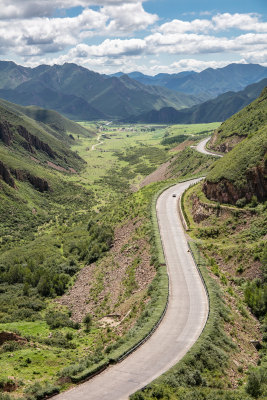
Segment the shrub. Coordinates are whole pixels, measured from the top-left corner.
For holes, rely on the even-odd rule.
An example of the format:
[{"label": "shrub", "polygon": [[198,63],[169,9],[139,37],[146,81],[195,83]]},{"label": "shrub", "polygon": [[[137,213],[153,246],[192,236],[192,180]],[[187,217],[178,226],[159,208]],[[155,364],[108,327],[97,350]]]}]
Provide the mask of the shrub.
[{"label": "shrub", "polygon": [[252,397],[257,398],[262,394],[263,394],[264,388],[267,390],[266,384],[267,380],[267,373],[266,369],[262,368],[258,368],[250,371],[249,376],[248,374],[248,379],[247,383],[246,388],[247,393],[251,395]]},{"label": "shrub", "polygon": [[76,324],[70,319],[68,315],[61,312],[55,311],[54,311],[46,314],[45,319],[47,323],[51,329],[54,329],[62,327],[69,327],[77,329],[76,328]]},{"label": "shrub", "polygon": [[89,331],[91,327],[92,323],[92,317],[89,313],[87,314],[86,314],[83,320],[83,324],[84,323],[86,327],[86,331]]}]

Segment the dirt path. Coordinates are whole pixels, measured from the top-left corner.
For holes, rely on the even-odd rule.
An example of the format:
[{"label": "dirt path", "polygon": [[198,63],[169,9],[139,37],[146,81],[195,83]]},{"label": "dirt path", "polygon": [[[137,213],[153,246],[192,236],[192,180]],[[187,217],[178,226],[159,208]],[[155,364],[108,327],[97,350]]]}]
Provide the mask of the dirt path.
[{"label": "dirt path", "polygon": [[98,134],[97,140],[99,143],[92,145],[91,151],[97,150],[96,149],[96,147],[104,143],[104,141],[100,141],[100,139],[102,135],[101,133],[99,136]]}]

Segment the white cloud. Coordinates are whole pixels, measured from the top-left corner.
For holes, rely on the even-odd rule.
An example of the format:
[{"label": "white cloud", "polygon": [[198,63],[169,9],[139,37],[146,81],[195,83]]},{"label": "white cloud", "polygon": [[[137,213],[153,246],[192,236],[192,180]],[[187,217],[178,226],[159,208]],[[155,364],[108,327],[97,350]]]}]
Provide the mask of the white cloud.
[{"label": "white cloud", "polygon": [[223,14],[218,14],[214,16],[210,19],[197,19],[190,21],[184,21],[175,19],[172,21],[164,24],[160,26],[159,31],[164,34],[170,34],[190,32],[205,32],[205,33],[213,31],[224,31],[232,29],[237,29],[243,31],[263,32],[267,32],[267,23],[259,21],[259,16],[254,14],[233,14],[225,13]]},{"label": "white cloud", "polygon": [[48,52],[54,52],[63,50],[66,47],[70,45],[76,45],[79,41],[81,35],[85,36],[89,36],[93,34],[94,30],[100,30],[105,29],[105,25],[107,21],[107,17],[99,12],[94,11],[86,8],[80,15],[74,18],[55,18],[51,19],[47,18],[33,18],[30,23],[27,19],[18,20],[10,30],[9,28],[10,24],[9,21],[0,21],[0,37],[4,39],[9,39],[12,47],[20,47],[19,53],[23,54],[40,54]]},{"label": "white cloud", "polygon": [[[84,40],[96,35],[105,36],[124,36],[129,35],[137,30],[142,30],[157,20],[158,16],[147,13],[140,2],[132,4],[128,3],[119,6],[120,1],[116,1],[117,6],[105,6],[96,11],[87,7],[76,17],[59,18],[35,17],[30,19],[24,18],[11,22],[10,20],[0,20],[0,41],[5,42],[5,48],[0,48],[0,53],[7,52],[7,48],[14,50],[17,54],[32,55],[38,55],[65,50],[69,46],[75,46],[80,43],[81,45]],[[66,4],[68,0],[60,2]],[[105,41],[102,45],[106,48]],[[105,3],[112,3],[110,0]],[[12,23],[12,30],[9,28]]]},{"label": "white cloud", "polygon": [[[228,64],[227,57],[231,54],[230,59],[239,59],[245,62],[266,63],[267,33],[267,23],[261,21],[261,16],[254,14],[217,14],[213,16],[206,13],[201,17],[190,21],[175,19],[167,23],[155,24],[159,19],[157,15],[146,12],[142,0],[43,0],[38,2],[31,0],[0,0],[0,53],[6,58],[18,60],[19,58],[29,65],[36,65],[44,62],[50,64],[54,63],[73,62],[99,70],[115,68],[129,70],[138,65],[138,69],[147,67],[136,62],[142,57],[149,59],[151,55],[158,60],[158,65],[149,65],[149,71],[155,71],[189,69],[199,70],[210,66],[215,67]],[[71,8],[79,5],[84,7],[79,15],[74,17],[50,17],[56,10]],[[191,57],[198,54],[197,58],[210,59],[210,54],[214,54],[215,59],[220,53],[220,60],[224,57],[226,61],[213,62],[195,60]],[[165,58],[171,60],[169,64],[159,61]],[[178,58],[184,58],[180,61],[174,61]],[[97,8],[89,8],[96,4]],[[97,38],[92,42],[93,36]],[[149,62],[144,60],[144,64]]]},{"label": "white cloud", "polygon": [[212,29],[213,29],[213,25],[211,21],[204,19],[197,19],[190,22],[188,21],[184,21],[176,19],[172,21],[164,24],[160,26],[159,31],[165,34],[185,33],[186,32],[207,32]]},{"label": "white cloud", "polygon": [[111,5],[115,6],[120,5],[127,3],[136,3],[136,0],[41,0],[37,3],[36,0],[0,0],[0,19],[13,18],[22,18],[43,17],[52,16],[56,9],[69,9],[78,6],[84,7],[95,6],[100,6]]},{"label": "white cloud", "polygon": [[136,56],[142,54],[145,48],[145,42],[140,39],[132,39],[124,40],[118,39],[114,40],[106,39],[101,45],[97,46],[89,46],[85,44],[81,44],[70,50],[67,57],[79,57],[83,58],[92,57],[117,58],[121,58],[127,56]]},{"label": "white cloud", "polygon": [[254,14],[237,14],[239,13],[233,14],[225,13],[223,14],[219,14],[213,17],[212,20],[214,27],[214,29],[220,31],[230,29],[237,29],[245,31],[267,32],[267,23],[261,22],[260,21],[258,16]]},{"label": "white cloud", "polygon": [[107,32],[113,32],[111,33],[120,32],[125,32],[129,33],[138,30],[142,30],[147,28],[147,26],[154,24],[158,20],[158,16],[154,14],[150,14],[145,11],[140,1],[133,4],[123,4],[115,7],[113,6],[106,6],[101,9],[101,13],[102,13],[107,17],[111,19],[110,23],[107,27]]}]

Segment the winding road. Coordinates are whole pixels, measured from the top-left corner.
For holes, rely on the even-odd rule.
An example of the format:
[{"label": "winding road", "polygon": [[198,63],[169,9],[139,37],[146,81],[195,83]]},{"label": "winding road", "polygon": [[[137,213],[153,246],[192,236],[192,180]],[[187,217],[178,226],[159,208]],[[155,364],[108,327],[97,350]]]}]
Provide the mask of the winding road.
[{"label": "winding road", "polygon": [[98,143],[93,145],[92,146],[91,151],[97,150],[96,149],[96,147],[104,143],[104,141],[100,141],[102,134],[98,135],[97,139]]},{"label": "winding road", "polygon": [[206,145],[210,139],[210,137],[208,137],[201,141],[195,146],[190,146],[199,152],[208,155],[210,155],[218,157],[222,157],[224,156],[214,152],[212,152],[206,149]]},{"label": "winding road", "polygon": [[[88,381],[74,388],[55,397],[56,400],[127,400],[129,395],[148,384],[178,362],[196,341],[204,328],[208,315],[209,307],[207,295],[200,276],[188,247],[187,239],[177,212],[177,198],[193,183],[198,181],[197,179],[175,185],[162,193],[159,197],[157,203],[157,216],[169,275],[170,285],[169,304],[165,315],[161,323],[150,339],[124,360],[120,363],[110,367],[99,375]],[[176,197],[172,196],[175,192]]]}]

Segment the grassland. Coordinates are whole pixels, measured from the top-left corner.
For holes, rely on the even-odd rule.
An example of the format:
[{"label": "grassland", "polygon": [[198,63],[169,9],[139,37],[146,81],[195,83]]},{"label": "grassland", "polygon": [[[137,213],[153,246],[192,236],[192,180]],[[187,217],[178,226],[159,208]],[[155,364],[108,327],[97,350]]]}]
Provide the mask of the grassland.
[{"label": "grassland", "polygon": [[[98,125],[82,123],[89,131],[72,131],[71,148],[68,153],[72,158],[76,153],[88,163],[82,168],[82,162],[77,159],[80,166],[76,174],[59,171],[45,165],[48,156],[39,153],[40,164],[33,160],[18,146],[11,157],[5,146],[1,146],[1,159],[12,169],[21,169],[47,180],[51,189],[43,194],[32,187],[28,181],[15,180],[16,190],[1,180],[1,216],[0,293],[0,332],[14,332],[17,336],[1,346],[0,369],[0,381],[3,390],[11,390],[15,396],[23,396],[27,398],[40,398],[70,385],[70,380],[78,380],[79,376],[110,357],[116,358],[130,347],[127,333],[131,328],[130,339],[135,341],[147,332],[158,318],[155,305],[158,298],[157,260],[150,256],[154,253],[150,215],[150,208],[153,195],[166,183],[155,184],[134,193],[143,177],[174,155],[161,142],[166,132],[166,127],[142,126]],[[81,271],[85,272],[89,290],[83,301],[83,312],[79,317],[69,302],[65,305],[61,301],[66,293],[79,281]],[[111,313],[122,315],[117,323],[103,324],[102,318]],[[23,117],[24,123],[37,134],[38,123]],[[119,287],[115,297],[110,296],[112,280],[116,277]],[[49,140],[52,148],[57,138],[50,138],[48,130],[42,129],[43,140]],[[92,322],[89,332],[82,320],[87,313],[91,316]],[[196,128],[191,126],[187,128],[187,135],[208,129],[200,126]],[[110,250],[113,240],[121,246],[116,248],[117,255]],[[126,232],[125,243],[120,243],[122,232]],[[144,280],[143,268],[148,271]],[[60,152],[60,144],[56,143],[57,151]],[[92,150],[94,143],[99,145]],[[67,131],[64,135],[69,140]]]}]

